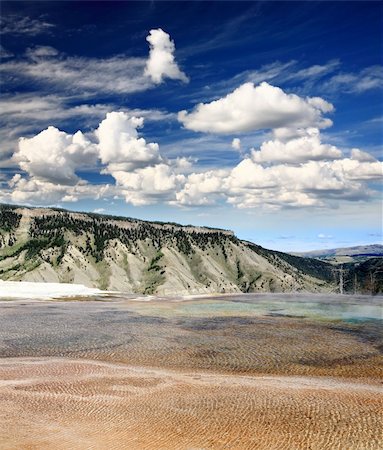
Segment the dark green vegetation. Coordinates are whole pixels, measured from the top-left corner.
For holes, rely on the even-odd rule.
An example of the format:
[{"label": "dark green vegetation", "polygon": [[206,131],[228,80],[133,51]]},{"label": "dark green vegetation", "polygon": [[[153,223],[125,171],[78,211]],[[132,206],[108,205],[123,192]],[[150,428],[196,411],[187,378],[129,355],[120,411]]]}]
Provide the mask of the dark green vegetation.
[{"label": "dark green vegetation", "polygon": [[21,214],[19,214],[9,209],[6,209],[2,207],[0,209],[0,226],[2,230],[7,231],[11,231],[18,227],[21,218]]},{"label": "dark green vegetation", "polygon": [[[22,215],[13,211],[11,207],[9,208],[0,205],[0,247],[11,246],[15,243],[16,238],[13,232],[19,225]],[[6,234],[7,239],[8,240],[4,239]]]},{"label": "dark green vegetation", "polygon": [[58,215],[36,217],[31,225],[30,236],[36,239],[48,239],[53,242],[59,239],[63,239],[66,232],[71,232],[78,237],[89,232],[93,237],[93,245],[87,239],[86,246],[81,250],[86,254],[94,256],[97,261],[102,260],[107,243],[114,239],[118,240],[130,249],[134,249],[136,242],[149,239],[154,247],[159,250],[163,247],[170,244],[176,245],[181,252],[187,255],[193,253],[193,244],[204,249],[208,246],[220,244],[225,238],[234,242],[238,240],[233,236],[225,236],[221,231],[216,231],[200,233],[184,231],[179,225],[175,227],[171,225],[164,228],[157,227],[148,222],[126,220],[137,226],[130,228],[121,227],[103,216],[98,217],[93,214],[85,214],[86,219],[74,218],[69,212],[63,212]]},{"label": "dark green vegetation", "polygon": [[366,293],[375,294],[383,291],[383,274],[382,259],[378,258],[369,260],[360,264],[349,263],[337,266],[313,258],[305,258],[267,249],[249,242],[239,240],[232,232],[226,230],[186,226],[170,223],[149,222],[133,219],[86,213],[76,213],[54,209],[37,209],[0,205],[0,277],[9,280],[36,280],[86,283],[91,286],[150,294],[188,292],[264,292],[305,291]]}]

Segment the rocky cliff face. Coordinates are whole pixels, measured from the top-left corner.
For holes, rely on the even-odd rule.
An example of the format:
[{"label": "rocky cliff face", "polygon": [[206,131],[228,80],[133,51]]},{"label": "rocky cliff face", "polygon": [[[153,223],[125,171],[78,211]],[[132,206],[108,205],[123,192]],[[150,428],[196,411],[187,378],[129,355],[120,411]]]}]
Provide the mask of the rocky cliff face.
[{"label": "rocky cliff face", "polygon": [[313,291],[327,292],[336,290],[336,278],[331,265],[323,262],[268,250],[248,242],[237,239],[232,232],[224,230],[145,221],[86,213],[76,213],[48,208],[30,208],[0,205],[0,278],[6,280],[42,281],[80,283],[90,287],[146,294],[183,294],[225,292],[266,292]]}]

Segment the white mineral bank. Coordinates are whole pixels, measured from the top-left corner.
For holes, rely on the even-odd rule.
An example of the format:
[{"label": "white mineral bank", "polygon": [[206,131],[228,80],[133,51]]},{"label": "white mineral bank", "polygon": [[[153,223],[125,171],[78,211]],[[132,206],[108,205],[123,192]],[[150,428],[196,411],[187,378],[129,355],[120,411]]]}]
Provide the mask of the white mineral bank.
[{"label": "white mineral bank", "polygon": [[54,283],[22,282],[6,281],[0,280],[0,298],[51,298],[64,297],[100,295],[108,293],[95,288],[91,288],[78,284]]}]

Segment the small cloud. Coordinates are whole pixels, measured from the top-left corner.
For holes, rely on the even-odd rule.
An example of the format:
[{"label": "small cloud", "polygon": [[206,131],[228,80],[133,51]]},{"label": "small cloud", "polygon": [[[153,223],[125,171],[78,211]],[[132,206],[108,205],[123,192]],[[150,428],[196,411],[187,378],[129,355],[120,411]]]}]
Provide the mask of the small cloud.
[{"label": "small cloud", "polygon": [[36,47],[29,48],[26,50],[26,54],[28,57],[33,59],[38,58],[53,57],[58,55],[60,53],[56,49],[50,46],[34,46]]},{"label": "small cloud", "polygon": [[238,138],[234,138],[232,141],[232,148],[238,151],[242,150],[241,149],[241,140]]},{"label": "small cloud", "polygon": [[316,236],[320,239],[330,239],[334,237],[332,235],[328,235],[321,233]]},{"label": "small cloud", "polygon": [[103,208],[96,208],[92,211],[95,213],[100,214],[105,212],[106,210]]},{"label": "small cloud", "polygon": [[180,70],[174,56],[175,48],[174,42],[170,39],[170,35],[165,32],[160,28],[150,30],[149,34],[146,39],[149,43],[150,47],[150,51],[145,70],[145,74],[151,78],[153,82],[158,84],[162,82],[164,78],[169,78],[183,81],[188,83],[189,79],[185,73]]}]

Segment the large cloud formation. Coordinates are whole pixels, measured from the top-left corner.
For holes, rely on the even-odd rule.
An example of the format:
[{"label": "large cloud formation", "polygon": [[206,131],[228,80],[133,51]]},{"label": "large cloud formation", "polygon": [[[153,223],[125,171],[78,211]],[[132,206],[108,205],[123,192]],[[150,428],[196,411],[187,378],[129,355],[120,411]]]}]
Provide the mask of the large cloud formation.
[{"label": "large cloud formation", "polygon": [[268,129],[272,131],[272,138],[262,143],[258,149],[251,148],[246,155],[240,140],[236,137],[232,141],[232,148],[241,151],[242,160],[236,166],[226,170],[219,169],[189,174],[182,190],[176,193],[176,201],[182,205],[205,205],[225,201],[241,208],[265,207],[274,209],[284,207],[333,207],[340,201],[346,200],[351,201],[366,200],[374,195],[369,185],[383,176],[382,164],[371,155],[359,149],[353,149],[349,158],[337,147],[324,142],[319,129],[330,127],[332,122],[323,115],[334,110],[333,105],[318,97],[300,97],[294,94],[287,94],[281,89],[262,81],[257,87],[252,83],[245,83],[226,96],[206,104],[202,103],[196,106],[191,112],[181,111],[178,117],[185,127],[195,131],[220,134],[230,134]]},{"label": "large cloud formation", "polygon": [[256,162],[251,157],[247,157],[232,169],[227,171],[219,170],[202,173],[193,173],[188,176],[183,189],[176,194],[177,200],[180,204],[189,206],[211,204],[220,199],[224,199],[228,202],[240,208],[264,207],[274,209],[283,207],[332,206],[338,201],[343,200],[355,201],[365,200],[372,194],[366,186],[366,182],[382,178],[383,167],[381,162],[361,162],[351,158],[345,158],[335,161],[309,161],[299,165],[278,164],[267,167]]},{"label": "large cloud formation", "polygon": [[185,82],[189,81],[188,77],[179,68],[174,56],[175,49],[175,45],[168,34],[160,28],[150,30],[149,34],[146,39],[150,46],[150,51],[149,58],[146,63],[145,74],[151,78],[154,83],[158,84],[162,82],[165,77]]},{"label": "large cloud formation", "polygon": [[[169,160],[160,155],[158,143],[147,143],[145,139],[139,136],[138,129],[143,126],[144,118],[131,116],[123,112],[112,112],[107,114],[96,130],[87,137],[80,130],[72,135],[59,130],[54,127],[49,127],[30,139],[20,138],[18,150],[13,154],[13,159],[25,173],[15,175],[9,182],[10,192],[2,198],[16,202],[42,202],[50,204],[60,201],[74,201],[86,197],[118,196],[135,205],[140,205],[163,201],[170,201],[185,182],[185,175],[180,172],[190,169],[190,162],[184,158]],[[95,166],[100,174],[110,174],[116,180],[114,185],[91,184],[80,178],[77,172],[87,167],[94,170]]]},{"label": "large cloud formation", "polygon": [[98,149],[101,162],[106,165],[103,173],[109,173],[115,179],[120,194],[125,197],[126,201],[135,205],[141,205],[161,201],[166,201],[180,186],[184,179],[183,175],[176,173],[176,169],[184,160],[169,161],[162,157],[157,143],[147,143],[145,139],[139,136],[137,129],[143,126],[144,119],[130,116],[123,112],[112,112],[107,114],[105,119],[101,122],[95,134],[98,139]]},{"label": "large cloud formation", "polygon": [[[264,100],[256,106],[250,102],[233,101],[241,110],[238,115],[228,110],[227,104],[233,105],[232,96],[217,101],[218,106],[211,114],[221,114],[221,123],[208,122],[207,127],[217,126],[219,130],[232,130],[238,133],[243,129],[271,128],[270,138],[256,148],[245,149],[238,137],[227,143],[227,151],[240,151],[240,162],[232,167],[203,168],[193,167],[190,160],[184,158],[168,159],[162,155],[158,143],[148,142],[140,135],[145,119],[123,112],[109,112],[93,132],[84,135],[80,130],[72,136],[51,126],[30,139],[20,138],[18,151],[12,156],[23,172],[15,175],[9,182],[8,191],[0,198],[5,201],[42,202],[74,201],[86,197],[100,198],[117,196],[134,205],[165,203],[181,206],[204,206],[225,202],[240,208],[263,208],[332,207],[343,201],[365,201],[377,196],[373,183],[383,177],[383,165],[367,152],[354,148],[347,154],[337,147],[324,142],[319,129],[330,124],[322,114],[332,110],[332,105],[319,98],[301,98],[263,83],[259,87],[248,86],[250,94],[257,90],[256,98]],[[89,165],[100,173],[110,175],[115,182],[106,185],[88,183],[78,175]],[[274,93],[267,102],[258,91],[260,87]],[[244,113],[246,107],[251,111],[247,117]]]},{"label": "large cloud formation", "polygon": [[226,96],[207,104],[201,103],[191,112],[183,111],[179,112],[178,119],[187,128],[194,131],[229,134],[233,133],[253,131],[263,129],[271,129],[285,127],[313,127],[324,128],[332,125],[331,119],[323,118],[321,114],[333,111],[333,105],[318,97],[304,99],[294,94],[287,94],[281,89],[264,82],[256,86],[252,83],[245,83]]}]

